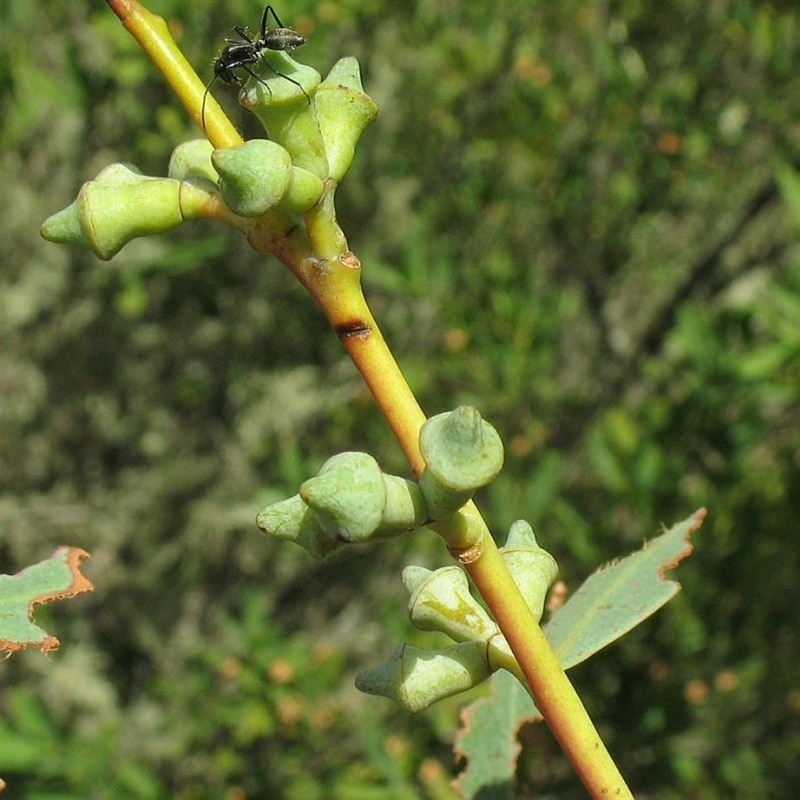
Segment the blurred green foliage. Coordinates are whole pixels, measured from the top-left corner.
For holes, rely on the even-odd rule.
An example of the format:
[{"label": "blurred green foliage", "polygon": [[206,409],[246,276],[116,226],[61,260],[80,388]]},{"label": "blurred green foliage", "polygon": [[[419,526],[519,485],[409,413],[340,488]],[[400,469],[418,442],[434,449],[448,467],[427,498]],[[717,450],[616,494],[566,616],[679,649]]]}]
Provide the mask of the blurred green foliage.
[{"label": "blurred green foliage", "polygon": [[[573,674],[633,789],[640,798],[793,798],[800,789],[800,582],[800,259],[796,169],[800,163],[800,11],[788,1],[495,3],[296,0],[277,12],[310,41],[297,56],[324,72],[341,55],[357,56],[381,115],[366,135],[337,203],[351,246],[364,260],[365,286],[377,317],[429,414],[469,401],[505,436],[507,468],[479,500],[496,531],[527,517],[573,587],[601,562],[636,548],[659,527],[707,504],[711,514],[679,576],[685,591],[651,621]],[[352,690],[352,675],[416,635],[405,620],[400,567],[447,563],[440,544],[420,538],[343,553],[320,565],[257,532],[252,518],[266,502],[291,494],[329,455],[343,449],[369,449],[388,471],[402,472],[402,456],[317,310],[276,263],[265,263],[225,232],[201,225],[129,245],[110,263],[38,239],[40,221],[72,200],[81,182],[115,160],[161,175],[174,145],[197,133],[104,2],[11,1],[0,34],[0,156],[5,183],[0,243],[0,564],[11,573],[67,542],[93,553],[85,569],[98,591],[48,612],[63,649],[47,659],[27,652],[0,664],[0,766],[9,798],[339,798],[444,798],[458,701],[413,718]],[[233,24],[257,25],[261,9],[255,0],[152,0],[203,75]],[[582,791],[544,726],[527,730],[520,778],[542,797],[582,797]]]}]

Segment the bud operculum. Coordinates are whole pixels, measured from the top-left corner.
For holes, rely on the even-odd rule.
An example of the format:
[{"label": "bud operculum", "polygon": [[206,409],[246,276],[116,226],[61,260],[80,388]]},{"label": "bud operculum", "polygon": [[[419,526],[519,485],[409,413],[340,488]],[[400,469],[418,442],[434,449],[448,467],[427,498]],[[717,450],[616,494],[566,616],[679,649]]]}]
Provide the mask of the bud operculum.
[{"label": "bud operculum", "polygon": [[537,621],[541,621],[546,596],[558,573],[558,565],[553,556],[538,546],[532,527],[525,520],[518,520],[512,524],[506,544],[500,551],[508,569],[511,574],[532,614]]},{"label": "bud operculum", "polygon": [[329,168],[329,176],[340,182],[353,160],[356,146],[364,130],[377,117],[377,105],[365,92],[362,86],[358,62],[354,57],[339,59],[316,91],[314,100],[319,127],[325,146]]},{"label": "bud operculum", "polygon": [[305,549],[314,558],[323,559],[342,546],[342,542],[329,535],[320,523],[319,518],[303,501],[298,494],[287,499],[267,506],[257,515],[256,522],[259,528],[270,535],[294,542]]},{"label": "bud operculum", "polygon": [[333,457],[326,462],[317,475],[302,484],[299,494],[289,500],[266,507],[257,517],[257,523],[265,532],[295,541],[317,557],[323,557],[344,544],[396,536],[417,528],[425,522],[426,509],[418,486],[412,482],[394,476],[384,475],[376,461],[369,454],[348,452]]},{"label": "bud operculum", "polygon": [[489,483],[499,472],[503,463],[503,446],[498,433],[491,425],[483,420],[477,410],[468,406],[462,406],[452,411],[432,417],[423,425],[420,434],[420,448],[425,464],[425,470],[420,480],[420,485],[432,520],[441,519],[456,511],[469,501],[476,490]]},{"label": "bud operculum", "polygon": [[252,139],[237,147],[215,150],[211,157],[212,164],[220,176],[219,188],[227,206],[236,213],[246,217],[258,217],[276,205],[286,193],[290,185],[292,164],[290,155],[282,146],[265,139]]}]

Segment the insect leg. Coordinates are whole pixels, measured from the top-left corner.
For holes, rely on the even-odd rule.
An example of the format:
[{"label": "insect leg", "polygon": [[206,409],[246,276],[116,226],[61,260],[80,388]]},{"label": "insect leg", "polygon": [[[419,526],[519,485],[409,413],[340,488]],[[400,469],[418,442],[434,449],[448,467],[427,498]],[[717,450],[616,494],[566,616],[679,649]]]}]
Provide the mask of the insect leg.
[{"label": "insect leg", "polygon": [[[301,89],[301,90],[310,105],[311,99],[306,91],[298,81],[287,75],[279,71],[271,64],[266,56],[265,51],[261,51],[260,56],[263,63],[265,63],[269,70],[277,76],[288,81]],[[267,85],[265,82],[248,69],[245,67],[247,71],[265,85]],[[272,93],[270,89],[270,96]]]},{"label": "insect leg", "polygon": [[225,41],[231,44],[242,44],[246,42],[252,45],[257,44],[257,40],[253,38],[249,30],[243,26],[235,26],[233,30],[240,36],[243,41],[233,40],[225,38]]},{"label": "insect leg", "polygon": [[278,17],[272,5],[267,4],[265,7],[262,15],[261,26],[261,38],[263,39],[267,32],[267,26],[269,14],[271,13],[277,28],[284,28],[284,26]]}]

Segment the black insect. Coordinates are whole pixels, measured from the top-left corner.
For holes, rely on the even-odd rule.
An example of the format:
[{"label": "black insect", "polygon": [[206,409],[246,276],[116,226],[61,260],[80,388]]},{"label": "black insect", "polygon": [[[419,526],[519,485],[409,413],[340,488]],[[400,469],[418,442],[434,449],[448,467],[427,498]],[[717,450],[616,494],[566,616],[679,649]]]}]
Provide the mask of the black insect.
[{"label": "black insect", "polygon": [[[266,86],[266,82],[255,73],[252,67],[260,62],[264,63],[272,72],[298,86],[309,101],[308,95],[300,84],[289,76],[279,72],[262,56],[266,50],[288,52],[305,43],[305,38],[291,28],[285,28],[271,5],[266,5],[262,15],[259,35],[255,39],[248,29],[242,26],[233,27],[239,39],[225,38],[226,45],[214,62],[214,76],[207,86],[203,97],[201,118],[204,129],[204,113],[207,94],[213,81],[218,79],[228,86],[236,86],[243,90],[245,82],[240,73],[244,72]],[[270,14],[277,26],[268,30],[268,25]]]}]

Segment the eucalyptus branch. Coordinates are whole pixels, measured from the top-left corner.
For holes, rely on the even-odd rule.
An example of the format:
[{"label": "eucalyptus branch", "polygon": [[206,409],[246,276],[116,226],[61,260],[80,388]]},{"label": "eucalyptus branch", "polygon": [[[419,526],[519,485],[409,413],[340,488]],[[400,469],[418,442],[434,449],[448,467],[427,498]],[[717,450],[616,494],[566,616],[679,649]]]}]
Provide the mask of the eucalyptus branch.
[{"label": "eucalyptus branch", "polygon": [[[111,258],[130,238],[165,231],[198,216],[217,218],[243,233],[257,252],[274,255],[292,272],[319,305],[366,383],[396,437],[418,482],[383,475],[373,462],[347,453],[333,459],[292,498],[263,510],[258,521],[263,529],[297,542],[319,557],[342,544],[424,528],[438,532],[485,600],[498,629],[487,641],[466,638],[445,660],[448,665],[468,665],[470,680],[503,666],[521,678],[593,798],[632,797],[538,623],[544,594],[556,574],[549,568],[536,579],[536,601],[524,596],[471,497],[499,471],[503,458],[499,435],[470,408],[427,420],[380,331],[361,290],[361,262],[351,250],[335,216],[335,190],[350,165],[361,131],[375,118],[376,106],[362,88],[357,62],[342,59],[323,81],[315,70],[292,60],[289,50],[303,38],[283,27],[267,32],[265,8],[260,36],[231,41],[217,62],[215,74],[239,90],[239,102],[259,117],[269,138],[244,142],[180,51],[163,21],[134,0],[108,0],[110,6],[156,65],[208,140],[196,143],[171,163],[169,178],[151,178],[120,169],[87,185],[74,205],[44,223],[43,234],[54,241],[87,241],[101,258]],[[247,77],[240,82],[235,69],[246,66]]]}]

